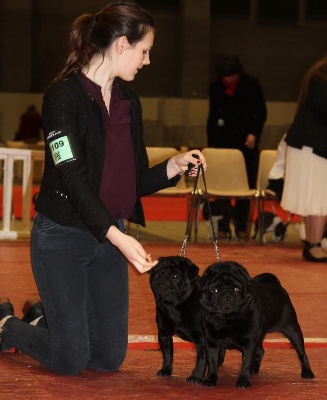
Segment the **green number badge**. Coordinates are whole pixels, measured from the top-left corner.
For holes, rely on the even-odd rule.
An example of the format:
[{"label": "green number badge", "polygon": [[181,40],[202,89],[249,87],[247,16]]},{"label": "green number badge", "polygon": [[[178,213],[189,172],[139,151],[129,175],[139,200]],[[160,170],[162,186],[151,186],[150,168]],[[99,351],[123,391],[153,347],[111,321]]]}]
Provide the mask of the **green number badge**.
[{"label": "green number badge", "polygon": [[71,146],[69,140],[68,136],[64,136],[49,142],[49,146],[52,157],[54,162],[56,166],[64,162],[71,161],[69,160],[75,159],[74,158]]}]

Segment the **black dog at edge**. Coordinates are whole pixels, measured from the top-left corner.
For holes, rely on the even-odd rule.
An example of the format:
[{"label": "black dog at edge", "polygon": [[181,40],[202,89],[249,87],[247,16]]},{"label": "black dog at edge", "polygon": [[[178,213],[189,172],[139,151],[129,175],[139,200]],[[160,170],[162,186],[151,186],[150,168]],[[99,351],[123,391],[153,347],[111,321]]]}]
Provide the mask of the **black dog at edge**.
[{"label": "black dog at edge", "polygon": [[246,388],[251,387],[251,373],[258,373],[264,353],[262,345],[265,335],[269,332],[280,332],[288,338],[296,351],[302,367],[301,377],[305,379],[313,379],[314,375],[309,364],[308,358],[305,352],[303,334],[298,322],[296,313],[288,294],[281,285],[277,277],[269,273],[265,273],[258,275],[252,279],[245,268],[236,262],[230,261],[215,263],[207,268],[198,282],[200,293],[200,301],[202,308],[203,326],[206,343],[206,351],[208,370],[203,386],[216,386],[218,379],[218,354],[227,349],[236,349],[242,352],[243,360],[240,374],[236,386],[240,388]]},{"label": "black dog at edge", "polygon": [[[204,350],[205,345],[201,330],[201,322],[199,296],[197,283],[200,277],[198,276],[199,268],[186,257],[176,256],[170,257],[160,257],[157,265],[148,272],[150,275],[150,285],[155,298],[156,308],[156,320],[158,331],[158,339],[163,358],[163,364],[161,369],[157,373],[158,376],[171,376],[173,369],[173,335],[176,335],[186,341],[194,343],[196,350],[196,364],[192,374],[186,379],[192,383],[201,383],[206,366]],[[220,364],[223,362],[223,356],[219,361],[215,361]]]}]

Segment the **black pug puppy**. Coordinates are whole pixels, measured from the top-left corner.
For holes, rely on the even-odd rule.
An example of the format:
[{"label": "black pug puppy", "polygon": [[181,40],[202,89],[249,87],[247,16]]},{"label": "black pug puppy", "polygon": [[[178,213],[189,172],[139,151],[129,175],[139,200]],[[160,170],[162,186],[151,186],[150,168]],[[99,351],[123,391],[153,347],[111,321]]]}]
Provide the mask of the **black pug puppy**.
[{"label": "black pug puppy", "polygon": [[204,351],[204,341],[201,330],[200,309],[197,281],[199,280],[199,268],[186,257],[176,256],[160,257],[157,265],[148,272],[150,275],[150,285],[153,293],[156,305],[156,320],[158,331],[158,339],[163,358],[163,364],[161,369],[157,373],[158,376],[171,376],[173,369],[173,335],[176,335],[186,341],[194,343],[196,348],[196,365],[191,375],[186,379],[190,382],[195,383],[202,382],[203,377],[206,365]]},{"label": "black pug puppy", "polygon": [[288,338],[296,351],[302,367],[301,377],[307,379],[313,379],[314,375],[309,364],[308,358],[305,352],[303,334],[298,322],[296,312],[286,291],[281,285],[277,277],[269,273],[265,273],[258,275],[252,279],[245,268],[236,262],[230,261],[215,263],[207,268],[198,282],[200,293],[200,302],[202,307],[203,323],[203,332],[206,342],[206,351],[208,372],[203,382],[203,386],[216,386],[218,379],[217,353],[223,349],[235,349],[241,351],[243,360],[240,374],[236,386],[240,388],[246,388],[251,387],[251,373],[258,373],[264,353],[262,344],[266,334],[270,332],[280,332]]}]

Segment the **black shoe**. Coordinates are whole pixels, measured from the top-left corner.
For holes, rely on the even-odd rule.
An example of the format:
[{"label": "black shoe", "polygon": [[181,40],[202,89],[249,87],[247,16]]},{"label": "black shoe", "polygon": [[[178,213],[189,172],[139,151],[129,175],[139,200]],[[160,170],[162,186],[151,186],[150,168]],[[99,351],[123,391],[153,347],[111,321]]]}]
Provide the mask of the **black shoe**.
[{"label": "black shoe", "polygon": [[238,240],[244,240],[248,237],[247,236],[246,232],[242,231],[236,231],[236,236]]},{"label": "black shoe", "polygon": [[14,316],[14,310],[13,306],[8,298],[4,297],[1,297],[0,300],[0,320],[8,316]]},{"label": "black shoe", "polygon": [[[9,299],[5,297],[1,297],[0,300],[0,320],[8,316],[14,316],[14,308]],[[9,350],[10,350],[10,348],[3,344],[1,340],[0,341],[0,352],[5,352]]]},{"label": "black shoe", "polygon": [[321,247],[321,243],[320,242],[316,243],[311,243],[307,242],[305,245],[305,247],[303,249],[303,256],[304,260],[311,262],[327,262],[327,256],[325,257],[316,257],[311,254],[310,249],[317,247]]},{"label": "black shoe", "polygon": [[28,299],[25,303],[22,310],[24,315],[23,316],[22,321],[28,323],[30,323],[36,319],[40,317],[44,317],[43,308],[39,298],[35,297],[31,297],[33,298]]},{"label": "black shoe", "polygon": [[218,233],[218,238],[221,239],[225,239],[230,241],[231,239],[231,234],[230,230],[229,232],[219,230]]}]

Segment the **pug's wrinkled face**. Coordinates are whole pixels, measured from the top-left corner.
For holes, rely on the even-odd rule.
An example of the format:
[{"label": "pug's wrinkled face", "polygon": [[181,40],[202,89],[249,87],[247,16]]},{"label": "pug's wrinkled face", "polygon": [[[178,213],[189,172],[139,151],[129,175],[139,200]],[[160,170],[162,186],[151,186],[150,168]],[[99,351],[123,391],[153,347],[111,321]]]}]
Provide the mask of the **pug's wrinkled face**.
[{"label": "pug's wrinkled face", "polygon": [[176,304],[184,300],[191,293],[194,281],[198,278],[198,274],[199,268],[188,259],[184,257],[175,256],[173,257],[160,257],[159,262],[154,268],[149,271],[150,277],[150,285],[156,301],[163,301]]},{"label": "pug's wrinkled face", "polygon": [[228,262],[228,264],[224,263],[217,263],[209,267],[204,273],[199,282],[200,296],[200,300],[201,304],[205,310],[215,314],[223,316],[224,318],[233,317],[237,314],[244,311],[245,306],[250,302],[252,297],[251,288],[251,279],[244,268],[238,264]]}]

